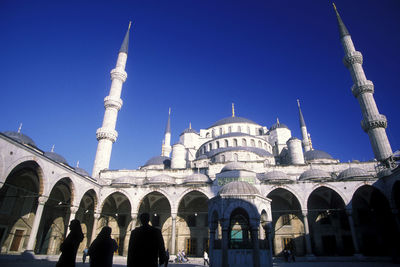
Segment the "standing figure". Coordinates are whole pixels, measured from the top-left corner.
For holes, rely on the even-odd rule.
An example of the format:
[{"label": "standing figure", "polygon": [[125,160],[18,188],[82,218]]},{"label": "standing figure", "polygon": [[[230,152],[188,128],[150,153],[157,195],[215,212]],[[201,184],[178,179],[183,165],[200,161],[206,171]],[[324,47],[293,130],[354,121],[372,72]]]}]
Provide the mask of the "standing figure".
[{"label": "standing figure", "polygon": [[165,251],[164,241],[160,230],[156,228],[149,225],[149,221],[150,217],[148,213],[144,213],[140,215],[140,219],[142,226],[135,228],[131,233],[129,244],[127,262],[127,267],[157,267],[165,262],[166,258]]},{"label": "standing figure", "polygon": [[75,219],[71,221],[69,226],[70,232],[67,237],[61,245],[60,247],[61,255],[56,265],[56,267],[75,267],[76,256],[79,245],[82,241],[84,237],[79,220]]},{"label": "standing figure", "polygon": [[86,261],[86,260],[88,253],[88,248],[86,247],[83,251],[82,260],[84,264]]},{"label": "standing figure", "polygon": [[204,259],[203,265],[206,265],[206,262],[208,266],[209,264],[209,259],[208,255],[206,251],[204,251],[203,259]]},{"label": "standing figure", "polygon": [[105,226],[98,235],[89,248],[90,264],[91,267],[111,267],[113,262],[113,253],[119,248],[115,240],[111,238],[111,234],[112,230],[109,226]]}]

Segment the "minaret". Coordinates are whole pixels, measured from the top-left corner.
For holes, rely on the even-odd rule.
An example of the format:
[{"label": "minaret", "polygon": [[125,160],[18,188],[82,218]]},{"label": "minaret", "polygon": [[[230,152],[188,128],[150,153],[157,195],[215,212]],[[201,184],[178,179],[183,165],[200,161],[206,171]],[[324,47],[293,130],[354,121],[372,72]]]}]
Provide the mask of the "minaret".
[{"label": "minaret", "polygon": [[392,150],[386,134],[387,120],[385,116],[379,113],[378,109],[373,96],[374,90],[374,84],[366,78],[363,68],[362,69],[363,57],[359,51],[356,51],[350,35],[339,14],[334,4],[333,4],[336,14],[340,35],[341,42],[343,46],[345,54],[343,61],[344,64],[349,70],[354,84],[351,89],[353,94],[357,99],[361,108],[363,118],[361,124],[362,129],[368,134],[375,158],[379,161],[383,162],[387,167],[390,167],[392,160]]},{"label": "minaret", "polygon": [[299,112],[299,119],[302,136],[302,145],[305,153],[306,152],[310,150],[311,150],[310,142],[309,138],[309,134],[308,134],[305,122],[301,109],[300,105],[300,101],[297,99],[298,108]]},{"label": "minaret", "polygon": [[164,140],[162,146],[162,151],[161,155],[164,156],[169,157],[172,149],[170,143],[171,145],[171,133],[170,120],[171,108],[169,108],[167,124],[166,126]]},{"label": "minaret", "polygon": [[101,170],[108,169],[112,150],[112,144],[116,141],[118,134],[116,130],[115,130],[118,112],[122,108],[121,92],[123,84],[127,78],[127,72],[126,74],[125,69],[128,53],[129,39],[129,35],[131,24],[129,21],[129,26],[118,54],[118,58],[116,63],[116,67],[111,71],[111,86],[109,95],[104,98],[104,103],[105,111],[102,125],[103,126],[96,131],[96,136],[98,141],[98,145],[93,168],[92,177],[98,177]]}]

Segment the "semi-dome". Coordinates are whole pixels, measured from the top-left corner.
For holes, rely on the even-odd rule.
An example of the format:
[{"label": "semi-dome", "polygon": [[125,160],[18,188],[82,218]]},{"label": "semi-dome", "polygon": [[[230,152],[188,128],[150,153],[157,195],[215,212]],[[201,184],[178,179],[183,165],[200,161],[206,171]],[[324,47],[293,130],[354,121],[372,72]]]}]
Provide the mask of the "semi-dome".
[{"label": "semi-dome", "polygon": [[300,177],[299,176],[299,180],[321,180],[331,178],[331,175],[323,170],[317,169],[312,168],[302,173]]},{"label": "semi-dome", "polygon": [[291,180],[287,174],[281,171],[272,171],[261,175],[260,179],[265,182],[274,181],[287,181]]},{"label": "semi-dome", "polygon": [[272,125],[269,129],[269,131],[274,130],[278,128],[284,128],[288,129],[290,128],[286,125],[282,123],[276,123]]},{"label": "semi-dome", "polygon": [[155,177],[150,177],[145,180],[144,184],[175,184],[175,179],[169,175],[161,174],[162,175],[153,176]]},{"label": "semi-dome", "polygon": [[306,161],[320,159],[333,159],[331,155],[324,151],[320,150],[310,150],[304,153],[304,158],[305,156]]},{"label": "semi-dome", "polygon": [[251,120],[245,118],[239,117],[228,117],[217,121],[213,125],[208,128],[210,128],[222,125],[236,123],[247,123],[256,125],[260,125],[255,122]]},{"label": "semi-dome", "polygon": [[223,186],[219,191],[219,195],[260,195],[260,193],[258,189],[253,185],[247,182],[241,181],[233,181]]},{"label": "semi-dome", "polygon": [[346,179],[362,177],[370,176],[366,171],[360,168],[353,167],[349,167],[351,168],[346,169],[341,172],[340,173],[337,178],[339,179],[337,180],[346,180]]},{"label": "semi-dome", "polygon": [[209,183],[210,181],[210,179],[205,174],[199,173],[195,173],[193,174],[188,176],[184,179],[183,184],[200,184]]},{"label": "semi-dome", "polygon": [[122,176],[124,177],[119,177],[115,179],[111,182],[111,185],[113,186],[126,187],[124,186],[129,187],[131,185],[135,185],[135,178],[130,176]]},{"label": "semi-dome", "polygon": [[169,157],[163,156],[157,156],[150,158],[145,164],[144,166],[157,165],[161,165],[170,166],[171,160]]},{"label": "semi-dome", "polygon": [[227,164],[222,168],[221,172],[231,171],[236,170],[242,170],[249,171],[245,163],[241,162],[231,162]]},{"label": "semi-dome", "polygon": [[188,133],[193,133],[198,135],[199,133],[193,129],[192,128],[188,128],[184,130],[180,135],[182,135]]},{"label": "semi-dome", "polygon": [[79,167],[74,167],[75,172],[81,175],[86,176],[90,176],[88,172],[85,170]]},{"label": "semi-dome", "polygon": [[12,139],[20,143],[25,144],[36,147],[36,145],[35,143],[30,137],[19,132],[9,131],[5,131],[7,132],[3,132],[3,134]]},{"label": "semi-dome", "polygon": [[49,158],[53,160],[54,161],[68,165],[68,163],[66,159],[64,157],[57,153],[53,152],[49,151],[51,152],[45,152],[44,155]]}]

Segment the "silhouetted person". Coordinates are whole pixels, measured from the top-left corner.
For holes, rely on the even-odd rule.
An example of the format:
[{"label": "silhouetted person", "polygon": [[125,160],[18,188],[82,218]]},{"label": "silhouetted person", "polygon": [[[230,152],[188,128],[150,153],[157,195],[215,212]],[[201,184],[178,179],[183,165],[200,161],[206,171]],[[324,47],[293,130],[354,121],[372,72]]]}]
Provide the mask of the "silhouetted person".
[{"label": "silhouetted person", "polygon": [[67,237],[64,241],[60,246],[60,250],[62,253],[56,265],[56,267],[75,267],[75,264],[76,256],[79,245],[82,241],[84,237],[79,220],[75,219],[71,221],[69,226],[70,232]]},{"label": "silhouetted person", "polygon": [[83,251],[82,260],[84,264],[86,261],[86,260],[88,253],[88,248],[86,247]]},{"label": "silhouetted person", "polygon": [[128,254],[127,261],[127,267],[155,267],[164,263],[166,259],[164,241],[160,230],[149,225],[149,219],[150,217],[148,213],[144,213],[140,215],[140,219],[142,226],[134,229],[131,233],[129,244]]},{"label": "silhouetted person", "polygon": [[109,226],[105,226],[98,235],[89,248],[90,264],[91,267],[111,267],[113,260],[113,253],[119,248],[115,240],[111,238],[111,234],[112,230]]}]

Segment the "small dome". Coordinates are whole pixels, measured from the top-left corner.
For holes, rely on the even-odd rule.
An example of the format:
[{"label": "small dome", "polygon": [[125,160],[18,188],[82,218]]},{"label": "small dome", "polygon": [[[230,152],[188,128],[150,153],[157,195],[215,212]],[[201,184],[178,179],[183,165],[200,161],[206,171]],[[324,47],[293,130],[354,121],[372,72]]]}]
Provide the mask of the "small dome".
[{"label": "small dome", "polygon": [[147,178],[144,183],[145,184],[175,184],[175,179],[168,175],[162,174],[153,177]]},{"label": "small dome", "polygon": [[112,186],[129,186],[137,183],[134,182],[134,179],[136,178],[129,176],[122,176],[124,177],[119,177],[113,180],[111,183]]},{"label": "small dome", "polygon": [[90,176],[88,172],[87,171],[83,169],[78,167],[74,167],[75,172],[81,175],[86,176]]},{"label": "small dome", "polygon": [[200,173],[197,173],[190,175],[185,178],[183,182],[183,184],[201,184],[210,182],[210,179],[204,174]]},{"label": "small dome", "polygon": [[224,118],[218,121],[211,126],[208,128],[210,128],[222,125],[234,123],[247,123],[251,124],[260,125],[256,123],[255,122],[245,118],[239,117],[226,117],[228,118]]},{"label": "small dome", "polygon": [[146,164],[143,166],[158,165],[170,166],[171,162],[171,159],[169,157],[163,156],[156,156],[151,158],[145,163]]},{"label": "small dome", "polygon": [[269,131],[274,130],[278,128],[284,128],[288,129],[290,128],[286,125],[282,123],[276,123],[272,125],[269,129]]},{"label": "small dome", "polygon": [[319,180],[331,178],[331,175],[328,173],[322,170],[316,169],[310,169],[304,172],[303,172],[299,178],[299,180]]},{"label": "small dome", "polygon": [[305,156],[306,161],[320,159],[333,159],[331,155],[324,151],[318,150],[310,150],[304,153],[304,158]]},{"label": "small dome", "polygon": [[350,178],[365,177],[370,176],[366,171],[360,168],[351,167],[347,169],[342,171],[338,176],[338,180],[345,180]]},{"label": "small dome", "polygon": [[272,172],[268,172],[262,175],[261,178],[262,181],[274,181],[278,180],[285,181],[291,180],[290,179],[286,173],[279,171],[270,171]]},{"label": "small dome", "polygon": [[249,171],[247,167],[246,169],[246,164],[242,162],[232,162],[227,164],[222,168],[221,172],[231,171],[236,170],[242,170]]},{"label": "small dome", "polygon": [[28,136],[21,133],[20,132],[6,131],[7,132],[3,132],[3,134],[12,139],[20,143],[25,144],[36,147],[36,145],[34,141],[29,137]]},{"label": "small dome", "polygon": [[199,133],[193,129],[192,128],[188,128],[184,130],[180,135],[182,135],[188,133],[193,133],[198,135]]},{"label": "small dome", "polygon": [[294,140],[299,140],[299,139],[293,136],[290,138],[289,138],[287,142]]},{"label": "small dome", "polygon": [[219,195],[260,195],[260,193],[258,189],[253,185],[249,183],[242,181],[233,181],[223,186],[219,191]]},{"label": "small dome", "polygon": [[68,165],[68,163],[64,157],[59,154],[58,154],[54,152],[45,152],[44,155],[49,158],[53,160],[54,161]]}]

